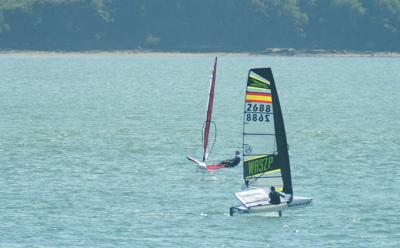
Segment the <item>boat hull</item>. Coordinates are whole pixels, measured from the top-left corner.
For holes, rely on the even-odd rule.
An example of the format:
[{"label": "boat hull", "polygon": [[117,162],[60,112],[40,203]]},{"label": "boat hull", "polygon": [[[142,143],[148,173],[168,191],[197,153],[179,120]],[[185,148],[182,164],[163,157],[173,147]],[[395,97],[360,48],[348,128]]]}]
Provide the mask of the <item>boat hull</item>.
[{"label": "boat hull", "polygon": [[289,203],[282,203],[278,205],[268,204],[262,204],[255,206],[247,207],[244,205],[235,206],[230,208],[230,215],[232,216],[235,214],[256,214],[261,213],[278,212],[286,210],[296,209],[299,208],[303,208],[312,205],[312,198],[296,196],[297,197],[293,197],[292,201]]}]

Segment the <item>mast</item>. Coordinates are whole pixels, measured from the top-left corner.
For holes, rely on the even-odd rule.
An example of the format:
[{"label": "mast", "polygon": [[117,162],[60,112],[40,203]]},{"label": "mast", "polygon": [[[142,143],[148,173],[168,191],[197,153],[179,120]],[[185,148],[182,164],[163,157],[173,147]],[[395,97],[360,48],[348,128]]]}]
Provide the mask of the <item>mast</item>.
[{"label": "mast", "polygon": [[214,97],[214,93],[216,77],[217,59],[217,57],[215,57],[215,61],[213,69],[212,78],[209,95],[208,106],[206,119],[204,132],[204,136],[203,145],[204,145],[203,150],[203,162],[206,160],[208,151],[208,143],[210,128],[212,116],[213,105]]}]

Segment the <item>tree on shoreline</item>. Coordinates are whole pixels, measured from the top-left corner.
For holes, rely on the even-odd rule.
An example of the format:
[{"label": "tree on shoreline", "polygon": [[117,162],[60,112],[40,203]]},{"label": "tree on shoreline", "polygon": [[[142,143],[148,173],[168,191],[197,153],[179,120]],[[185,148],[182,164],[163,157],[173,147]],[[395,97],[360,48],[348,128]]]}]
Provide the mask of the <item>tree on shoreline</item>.
[{"label": "tree on shoreline", "polygon": [[0,49],[53,50],[77,51],[84,50],[109,50],[146,49],[160,51],[196,51],[257,52],[267,48],[280,47],[303,49],[345,50],[362,51],[400,51],[400,1],[396,0],[327,0],[323,1],[311,0],[161,0],[0,0]]}]

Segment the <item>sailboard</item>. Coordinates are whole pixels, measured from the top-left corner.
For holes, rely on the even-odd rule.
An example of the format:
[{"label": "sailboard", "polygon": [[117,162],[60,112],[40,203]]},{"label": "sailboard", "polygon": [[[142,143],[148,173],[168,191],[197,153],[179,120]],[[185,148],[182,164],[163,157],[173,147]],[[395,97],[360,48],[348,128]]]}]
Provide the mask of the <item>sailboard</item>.
[{"label": "sailboard", "polygon": [[[243,174],[244,184],[242,191],[233,194],[241,204],[230,208],[230,215],[241,214],[273,212],[279,212],[280,216],[282,210],[304,207],[312,204],[312,198],[296,196],[293,193],[292,181],[287,141],[283,117],[276,87],[271,68],[257,68],[249,70],[246,88],[244,108],[243,129]],[[271,186],[275,187],[281,196],[281,203],[277,204],[271,204],[269,196]]]},{"label": "sailboard", "polygon": [[[212,150],[215,143],[216,137],[216,131],[215,133],[216,127],[215,122],[212,121],[212,116],[214,100],[214,96],[216,80],[217,62],[217,57],[215,57],[214,65],[212,73],[212,77],[210,86],[208,102],[207,106],[207,110],[206,119],[203,126],[202,135],[202,141],[203,145],[202,146],[203,150],[202,159],[200,160],[194,158],[190,156],[187,156],[187,159],[197,164],[197,169],[203,169],[209,171],[214,171],[218,169],[224,168],[224,165],[220,164],[207,164],[206,162]],[[210,136],[212,128],[214,129],[214,135],[212,144],[210,141]]]}]

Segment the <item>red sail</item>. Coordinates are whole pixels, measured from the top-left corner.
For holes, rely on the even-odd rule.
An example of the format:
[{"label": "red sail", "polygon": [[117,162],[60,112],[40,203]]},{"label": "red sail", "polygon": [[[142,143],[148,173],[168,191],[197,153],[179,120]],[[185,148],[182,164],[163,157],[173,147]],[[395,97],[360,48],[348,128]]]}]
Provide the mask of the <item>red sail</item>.
[{"label": "red sail", "polygon": [[203,162],[206,160],[209,135],[210,128],[211,122],[213,105],[214,97],[214,92],[216,77],[216,70],[217,62],[217,58],[216,56],[215,60],[213,72],[212,79],[209,96],[208,106],[207,115],[204,132],[204,139],[203,143],[204,145],[203,158]]}]

